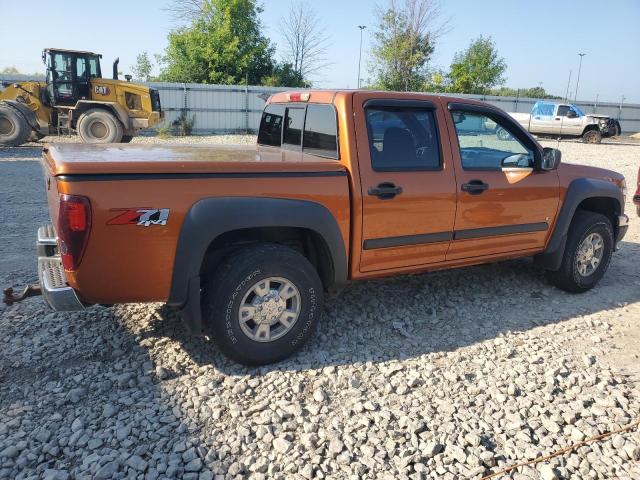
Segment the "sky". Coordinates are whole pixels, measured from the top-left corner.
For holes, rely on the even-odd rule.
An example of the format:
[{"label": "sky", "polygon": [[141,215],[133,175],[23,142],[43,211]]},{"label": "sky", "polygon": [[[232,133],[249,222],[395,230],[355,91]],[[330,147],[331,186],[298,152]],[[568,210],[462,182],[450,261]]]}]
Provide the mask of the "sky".
[{"label": "sky", "polygon": [[[541,85],[549,92],[564,97],[571,69],[570,92],[575,92],[580,52],[584,54],[577,99],[619,102],[624,95],[624,103],[640,103],[640,0],[483,0],[442,0],[443,19],[448,21],[449,31],[439,39],[431,64],[447,69],[457,51],[463,50],[479,35],[490,35],[508,66],[505,85],[514,88],[526,88]],[[0,0],[2,19],[0,26],[0,69],[12,65],[24,73],[45,72],[41,59],[42,48],[53,47],[95,51],[103,54],[103,72],[110,72],[113,59],[120,56],[120,70],[128,74],[138,52],[161,53],[166,46],[166,33],[177,25],[165,9],[166,0],[111,0],[107,2],[89,2],[85,0],[62,0],[52,3],[46,0],[30,0],[27,5],[13,0]],[[314,85],[325,88],[353,88],[357,86],[360,25],[364,25],[362,78],[368,79],[372,34],[376,27],[375,6],[385,4],[386,0],[311,0],[307,2],[315,10],[330,39],[327,57],[331,63],[314,79]],[[290,0],[264,0],[262,19],[265,34],[279,47],[283,43],[278,27],[280,19],[289,12]]]}]

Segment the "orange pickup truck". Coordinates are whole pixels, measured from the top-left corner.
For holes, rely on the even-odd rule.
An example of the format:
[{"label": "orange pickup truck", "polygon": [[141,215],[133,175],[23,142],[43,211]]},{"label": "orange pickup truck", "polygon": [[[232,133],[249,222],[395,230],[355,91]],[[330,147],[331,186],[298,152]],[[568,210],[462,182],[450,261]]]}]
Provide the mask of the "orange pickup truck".
[{"label": "orange pickup truck", "polygon": [[52,225],[38,231],[39,271],[43,297],[56,310],[79,310],[89,305],[134,302],[164,302],[179,309],[190,331],[210,337],[223,352],[239,362],[256,365],[277,361],[290,355],[310,337],[322,314],[324,293],[351,281],[471,265],[521,257],[535,257],[554,285],[571,292],[585,292],[604,275],[617,244],[626,233],[628,218],[624,213],[625,181],[620,174],[602,169],[560,163],[560,151],[541,147],[513,118],[495,107],[467,99],[407,93],[359,91],[314,91],[276,94],[269,99],[262,116],[256,147],[221,146],[191,147],[53,144],[44,148],[43,165]]}]

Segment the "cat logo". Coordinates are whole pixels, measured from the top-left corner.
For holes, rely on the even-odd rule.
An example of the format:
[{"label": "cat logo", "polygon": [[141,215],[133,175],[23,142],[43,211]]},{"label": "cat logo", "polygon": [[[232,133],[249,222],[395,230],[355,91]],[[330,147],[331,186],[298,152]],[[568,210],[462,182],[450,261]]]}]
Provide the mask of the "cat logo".
[{"label": "cat logo", "polygon": [[106,96],[110,94],[110,90],[108,86],[100,85],[96,85],[94,88],[95,93],[97,94]]},{"label": "cat logo", "polygon": [[113,209],[111,210],[121,212],[107,222],[107,225],[134,225],[147,227],[160,225],[162,226],[166,225],[168,220],[170,209],[166,208],[157,209],[149,208],[137,208],[133,209]]}]

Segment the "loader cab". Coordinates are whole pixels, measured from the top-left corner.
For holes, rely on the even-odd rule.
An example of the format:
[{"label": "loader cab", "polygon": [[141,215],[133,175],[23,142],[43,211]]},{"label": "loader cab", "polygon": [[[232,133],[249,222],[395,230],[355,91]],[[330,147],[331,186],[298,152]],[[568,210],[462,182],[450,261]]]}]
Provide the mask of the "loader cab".
[{"label": "loader cab", "polygon": [[91,79],[102,77],[100,62],[101,55],[90,52],[74,51],[58,49],[45,49],[43,53],[43,61],[46,66],[46,83],[47,83],[45,104],[52,106],[74,106],[79,100],[91,98]]}]

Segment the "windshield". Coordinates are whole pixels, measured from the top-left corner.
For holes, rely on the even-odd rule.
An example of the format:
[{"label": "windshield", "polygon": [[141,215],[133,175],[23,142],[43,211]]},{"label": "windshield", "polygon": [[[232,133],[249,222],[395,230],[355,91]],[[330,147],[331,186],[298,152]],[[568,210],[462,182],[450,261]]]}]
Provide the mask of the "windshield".
[{"label": "windshield", "polygon": [[573,104],[570,106],[575,110],[579,117],[582,117],[586,115],[584,113],[577,105]]}]

